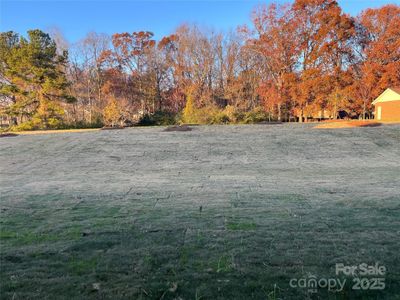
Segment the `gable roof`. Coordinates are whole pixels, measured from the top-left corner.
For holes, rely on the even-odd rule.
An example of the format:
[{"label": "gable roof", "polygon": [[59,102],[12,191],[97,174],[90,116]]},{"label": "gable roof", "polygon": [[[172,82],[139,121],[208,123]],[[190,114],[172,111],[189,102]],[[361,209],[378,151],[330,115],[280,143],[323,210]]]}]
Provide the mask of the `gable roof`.
[{"label": "gable roof", "polygon": [[393,91],[394,91],[399,94],[400,94],[400,87],[393,87],[389,88]]},{"label": "gable roof", "polygon": [[371,103],[374,105],[377,103],[393,101],[400,101],[400,87],[390,87],[392,88],[388,88]]}]

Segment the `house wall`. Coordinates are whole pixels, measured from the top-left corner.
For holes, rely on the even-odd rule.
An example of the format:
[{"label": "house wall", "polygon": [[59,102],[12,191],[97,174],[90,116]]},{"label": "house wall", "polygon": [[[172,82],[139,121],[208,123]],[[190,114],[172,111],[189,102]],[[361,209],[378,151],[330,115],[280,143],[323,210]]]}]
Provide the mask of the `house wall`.
[{"label": "house wall", "polygon": [[[400,121],[400,101],[390,101],[386,102],[380,102],[375,104],[375,119],[378,121],[389,121],[387,122],[396,121]],[[381,120],[377,120],[378,114],[378,107],[381,107]]]}]

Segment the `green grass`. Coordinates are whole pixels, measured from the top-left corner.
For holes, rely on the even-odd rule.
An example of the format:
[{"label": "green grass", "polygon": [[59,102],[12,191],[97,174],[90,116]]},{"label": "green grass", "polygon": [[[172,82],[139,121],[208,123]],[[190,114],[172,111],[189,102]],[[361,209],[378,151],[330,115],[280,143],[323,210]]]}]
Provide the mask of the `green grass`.
[{"label": "green grass", "polygon": [[227,229],[230,230],[255,230],[256,228],[256,224],[254,223],[228,223],[227,225]]},{"label": "green grass", "polygon": [[84,259],[72,260],[68,263],[68,267],[70,271],[71,272],[75,275],[81,275],[95,273],[95,269],[97,265],[97,258],[91,258],[89,259]]},{"label": "green grass", "polygon": [[[303,277],[310,273],[320,276],[334,276],[334,262],[385,262],[391,268],[397,268],[395,235],[392,228],[397,216],[389,210],[358,207],[356,211],[351,210],[348,203],[345,207],[334,201],[322,207],[305,210],[299,207],[299,203],[283,201],[277,205],[275,198],[271,196],[256,210],[250,210],[255,222],[244,221],[250,212],[234,211],[235,217],[226,222],[226,228],[217,226],[214,213],[202,212],[201,216],[208,224],[216,223],[212,227],[202,227],[201,223],[190,223],[192,227],[201,226],[197,229],[184,229],[188,221],[171,220],[167,211],[150,209],[144,210],[131,225],[131,214],[112,218],[114,222],[108,221],[107,215],[119,211],[97,202],[96,213],[81,209],[81,218],[76,218],[76,209],[71,208],[66,211],[53,211],[48,218],[36,219],[29,215],[18,224],[6,225],[13,216],[11,212],[2,215],[2,229],[0,237],[2,248],[2,299],[16,294],[19,298],[52,295],[56,298],[94,298],[101,297],[112,298],[115,292],[117,298],[172,299],[179,296],[197,299],[249,297],[259,299],[306,298],[307,292],[290,289],[287,281],[292,277]],[[389,272],[386,279],[392,291],[398,289],[398,274]],[[359,294],[372,299],[378,295],[385,297],[385,293],[372,292]],[[183,218],[189,212],[177,208],[172,213]],[[333,299],[337,296],[321,289],[318,294]],[[303,218],[298,220],[285,210],[295,212]],[[38,229],[48,227],[46,234],[37,234]],[[380,226],[370,230],[371,222],[375,222]],[[38,294],[34,292],[37,285],[43,288]],[[91,288],[94,283],[100,283],[100,289]],[[65,285],[74,285],[74,289],[65,289]],[[176,283],[178,287],[171,290],[171,283]],[[46,288],[50,279],[52,283],[51,288]],[[68,202],[68,195],[61,201]],[[126,207],[135,206],[134,201]],[[27,229],[29,223],[31,232]]]}]

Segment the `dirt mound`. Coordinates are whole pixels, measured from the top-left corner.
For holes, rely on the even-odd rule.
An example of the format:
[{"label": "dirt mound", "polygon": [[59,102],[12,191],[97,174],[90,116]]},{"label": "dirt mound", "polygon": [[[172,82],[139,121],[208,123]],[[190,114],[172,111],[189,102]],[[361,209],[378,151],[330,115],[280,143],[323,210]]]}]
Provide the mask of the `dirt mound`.
[{"label": "dirt mound", "polygon": [[164,132],[172,132],[176,131],[179,132],[192,131],[192,128],[187,125],[174,125],[176,126],[171,126],[166,128],[165,130],[164,128]]},{"label": "dirt mound", "polygon": [[0,138],[7,137],[13,137],[18,136],[18,134],[12,133],[0,133]]},{"label": "dirt mound", "polygon": [[348,121],[341,120],[337,120],[333,121],[324,122],[321,124],[319,124],[312,128],[323,129],[329,129],[344,128],[365,127],[377,127],[383,125],[380,123],[372,120],[370,121],[362,121],[356,120]]},{"label": "dirt mound", "polygon": [[113,130],[124,129],[124,127],[120,126],[115,126],[113,127],[109,126],[105,126],[100,129],[102,130]]}]

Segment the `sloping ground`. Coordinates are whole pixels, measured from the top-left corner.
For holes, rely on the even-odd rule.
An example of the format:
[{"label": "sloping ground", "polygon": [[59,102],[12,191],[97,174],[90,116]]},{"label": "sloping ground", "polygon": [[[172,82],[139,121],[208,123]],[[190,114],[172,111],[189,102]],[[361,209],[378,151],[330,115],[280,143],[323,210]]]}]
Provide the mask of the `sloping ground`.
[{"label": "sloping ground", "polygon": [[[337,131],[309,130],[310,125],[284,124],[280,126],[199,126],[188,132],[163,132],[161,128],[133,128],[120,131],[104,131],[16,137],[0,141],[0,233],[1,243],[0,298],[5,299],[323,299],[396,299],[400,293],[400,185],[400,126],[396,125],[373,128],[350,128]],[[387,267],[384,290],[353,290],[353,277],[339,277],[347,280],[343,291],[335,292],[319,286],[316,291],[300,287],[292,288],[289,283],[292,278],[335,278],[335,263],[350,265],[378,263]]]}]

